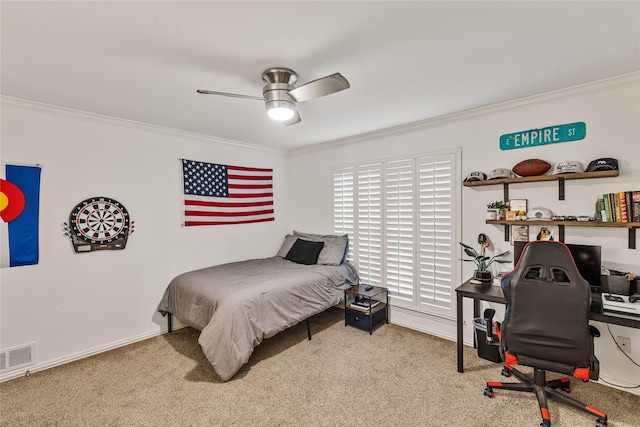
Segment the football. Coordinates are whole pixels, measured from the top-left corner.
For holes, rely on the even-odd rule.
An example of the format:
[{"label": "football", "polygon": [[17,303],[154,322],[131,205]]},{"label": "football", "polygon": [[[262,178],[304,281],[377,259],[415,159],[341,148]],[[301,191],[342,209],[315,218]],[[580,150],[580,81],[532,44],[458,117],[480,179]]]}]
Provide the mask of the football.
[{"label": "football", "polygon": [[512,169],[514,173],[520,176],[534,176],[541,175],[545,173],[551,169],[552,165],[544,160],[536,159],[527,159],[529,160],[524,160],[516,164]]}]

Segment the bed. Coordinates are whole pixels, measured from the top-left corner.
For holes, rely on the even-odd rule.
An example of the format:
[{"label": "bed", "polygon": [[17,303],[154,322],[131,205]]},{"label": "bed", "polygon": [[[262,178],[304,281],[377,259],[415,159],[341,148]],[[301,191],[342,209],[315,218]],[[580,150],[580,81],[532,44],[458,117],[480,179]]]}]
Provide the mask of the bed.
[{"label": "bed", "polygon": [[345,289],[358,282],[358,276],[355,267],[344,259],[349,246],[347,236],[309,234],[294,231],[294,235],[287,235],[277,255],[270,258],[248,260],[209,267],[184,273],[174,278],[167,287],[157,310],[163,315],[175,316],[179,321],[200,331],[198,342],[207,358],[222,381],[229,381],[249,359],[255,347],[265,339],[305,320],[309,329],[308,318],[342,302]]}]

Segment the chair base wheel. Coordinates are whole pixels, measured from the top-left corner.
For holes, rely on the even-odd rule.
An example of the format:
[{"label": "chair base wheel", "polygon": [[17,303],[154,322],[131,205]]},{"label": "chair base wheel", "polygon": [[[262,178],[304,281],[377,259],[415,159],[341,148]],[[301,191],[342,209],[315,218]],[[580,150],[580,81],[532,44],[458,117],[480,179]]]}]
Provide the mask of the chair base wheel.
[{"label": "chair base wheel", "polygon": [[502,376],[506,377],[510,377],[512,372],[505,368],[502,368],[501,373]]},{"label": "chair base wheel", "polygon": [[586,413],[594,417],[596,427],[607,427],[607,417],[606,413],[584,404],[570,397],[564,393],[569,393],[571,389],[570,379],[566,377],[550,380],[546,380],[546,371],[535,367],[532,377],[510,366],[508,366],[502,369],[502,374],[506,376],[512,376],[518,379],[519,382],[504,383],[502,382],[487,382],[484,391],[484,395],[490,398],[494,397],[494,390],[507,390],[521,392],[532,393],[536,395],[540,409],[541,421],[538,427],[550,427],[552,423],[549,416],[549,411],[547,403],[549,399],[555,400],[559,403],[564,404]]}]

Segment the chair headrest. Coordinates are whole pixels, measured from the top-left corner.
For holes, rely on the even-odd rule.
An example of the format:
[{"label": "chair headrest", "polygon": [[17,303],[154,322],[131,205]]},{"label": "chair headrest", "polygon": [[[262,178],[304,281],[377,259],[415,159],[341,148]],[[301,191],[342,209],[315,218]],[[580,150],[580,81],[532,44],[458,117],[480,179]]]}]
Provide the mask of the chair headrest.
[{"label": "chair headrest", "polygon": [[571,253],[567,246],[560,242],[554,241],[533,241],[526,245],[518,262],[514,269],[514,273],[519,276],[523,274],[528,278],[564,282],[572,282],[583,280],[576,266]]}]

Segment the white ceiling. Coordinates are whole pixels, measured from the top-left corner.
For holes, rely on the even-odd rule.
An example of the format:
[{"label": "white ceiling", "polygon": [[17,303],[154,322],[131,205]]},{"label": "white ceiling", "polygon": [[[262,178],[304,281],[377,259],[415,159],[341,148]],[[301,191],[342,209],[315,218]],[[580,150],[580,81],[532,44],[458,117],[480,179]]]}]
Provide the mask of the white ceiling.
[{"label": "white ceiling", "polygon": [[[373,2],[330,1],[136,2],[14,2],[1,1],[1,91],[3,95],[274,148],[293,149],[507,101],[640,70],[640,1],[563,2],[401,1]],[[263,70],[280,66],[294,69],[302,83],[340,71],[351,83],[351,89],[297,105],[303,122],[288,128],[267,118],[264,102],[196,94],[197,88],[261,96]]]}]

